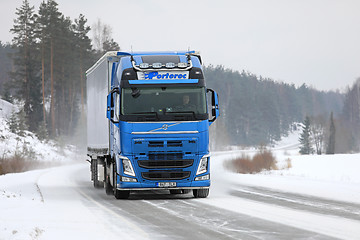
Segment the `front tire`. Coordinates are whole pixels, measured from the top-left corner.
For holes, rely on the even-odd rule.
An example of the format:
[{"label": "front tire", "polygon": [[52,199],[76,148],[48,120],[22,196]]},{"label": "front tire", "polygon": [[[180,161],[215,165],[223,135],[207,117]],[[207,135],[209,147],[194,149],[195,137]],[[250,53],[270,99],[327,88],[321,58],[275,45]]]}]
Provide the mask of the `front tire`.
[{"label": "front tire", "polygon": [[105,187],[105,191],[107,195],[113,195],[114,193],[113,188],[110,183],[109,180],[109,176],[106,177]]},{"label": "front tire", "polygon": [[117,170],[116,164],[114,161],[113,168],[113,192],[116,199],[128,199],[130,194],[130,191],[128,190],[118,190],[117,187],[117,173],[116,168]]},{"label": "front tire", "polygon": [[116,199],[128,199],[130,194],[130,191],[126,190],[119,190],[115,189],[114,191],[114,195]]},{"label": "front tire", "polygon": [[193,194],[195,198],[206,198],[209,194],[209,189],[193,189]]}]

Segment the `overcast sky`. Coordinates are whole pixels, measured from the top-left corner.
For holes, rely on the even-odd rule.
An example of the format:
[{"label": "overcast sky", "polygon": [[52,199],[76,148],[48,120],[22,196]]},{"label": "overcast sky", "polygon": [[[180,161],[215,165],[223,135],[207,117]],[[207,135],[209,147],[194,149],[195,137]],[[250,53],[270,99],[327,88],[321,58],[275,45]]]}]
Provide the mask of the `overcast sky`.
[{"label": "overcast sky", "polygon": [[[344,90],[346,86],[351,85],[360,77],[360,0],[182,0],[176,1],[170,0],[56,0],[62,13],[74,19],[82,12],[88,20],[88,25],[92,26],[98,19],[112,27],[114,40],[121,46],[122,50],[144,51],[161,50],[200,50],[205,65],[211,64],[216,65],[221,64],[228,68],[240,71],[244,70],[280,81],[294,84],[299,87],[303,82],[320,90],[332,90],[337,89]],[[9,32],[15,17],[15,9],[22,5],[22,0],[0,0],[0,41],[5,42],[11,41],[12,36]],[[29,0],[30,5],[34,5],[37,13],[41,0]]]}]

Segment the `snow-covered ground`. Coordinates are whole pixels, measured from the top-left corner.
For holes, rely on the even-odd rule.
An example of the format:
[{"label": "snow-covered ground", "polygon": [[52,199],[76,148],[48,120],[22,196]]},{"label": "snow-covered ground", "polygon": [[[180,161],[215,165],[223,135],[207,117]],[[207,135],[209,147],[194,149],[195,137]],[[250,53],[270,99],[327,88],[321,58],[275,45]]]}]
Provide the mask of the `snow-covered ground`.
[{"label": "snow-covered ground", "polygon": [[76,158],[75,154],[76,154],[75,147],[70,145],[64,144],[61,146],[57,143],[53,141],[49,141],[45,142],[38,139],[35,134],[28,131],[24,132],[23,136],[15,135],[17,134],[11,132],[9,128],[8,122],[12,114],[16,114],[19,109],[15,106],[5,101],[0,99],[0,157],[10,157],[17,153],[18,155],[22,155],[25,159],[31,157],[30,161],[37,161],[46,162],[50,165],[55,164],[67,163],[72,159]]},{"label": "snow-covered ground", "polygon": [[[336,216],[325,216],[320,214],[297,210],[250,201],[236,196],[237,192],[245,193],[261,197],[277,198],[286,202],[303,202],[302,197],[311,199],[314,198],[340,202],[344,205],[355,203],[357,207],[356,214],[360,216],[360,154],[314,155],[302,156],[298,154],[298,150],[274,150],[280,168],[286,165],[286,160],[290,158],[292,167],[288,169],[268,171],[253,175],[249,174],[240,174],[232,173],[224,169],[223,162],[233,158],[244,153],[244,151],[240,152],[222,153],[213,158],[212,163],[212,186],[211,197],[202,201],[211,205],[244,214],[276,222],[341,239],[360,239],[360,221],[340,218]],[[286,196],[290,194],[295,194],[299,197],[293,200]],[[270,191],[272,196],[267,196],[265,189]],[[302,203],[305,204],[317,204],[315,203]]]},{"label": "snow-covered ground", "polygon": [[[200,199],[192,200],[200,204],[205,204],[256,218],[279,223],[332,237],[343,239],[360,239],[360,221],[355,218],[333,216],[274,204],[262,203],[258,201],[240,197],[245,193],[265,198],[267,194],[276,193],[278,200],[292,201],[286,195],[303,196],[305,200],[314,198],[334,201],[347,205],[360,206],[360,154],[318,155],[302,156],[298,154],[297,143],[298,133],[293,133],[272,149],[277,159],[279,168],[285,169],[266,172],[254,175],[233,173],[225,170],[223,162],[242,154],[253,154],[255,150],[223,152],[214,153],[211,161],[212,185],[210,194],[207,199]],[[125,217],[114,214],[114,210],[103,206],[93,201],[84,193],[83,188],[92,188],[89,173],[89,164],[83,161],[59,167],[0,176],[0,239],[109,239],[117,237],[132,239],[146,239],[150,237],[133,222]],[[42,153],[49,151],[54,158],[71,160],[72,154],[65,155],[53,150],[51,145],[44,145],[31,137],[25,141],[30,141],[34,149]],[[5,140],[0,140],[0,154],[14,144],[7,140],[12,137],[5,127],[0,125],[0,135],[5,135]],[[146,200],[139,203],[157,205],[157,201]],[[289,158],[291,162],[291,169],[284,168]],[[117,225],[111,224],[113,218],[116,218]],[[300,200],[296,197],[292,204]],[[98,194],[104,194],[101,190]]]}]

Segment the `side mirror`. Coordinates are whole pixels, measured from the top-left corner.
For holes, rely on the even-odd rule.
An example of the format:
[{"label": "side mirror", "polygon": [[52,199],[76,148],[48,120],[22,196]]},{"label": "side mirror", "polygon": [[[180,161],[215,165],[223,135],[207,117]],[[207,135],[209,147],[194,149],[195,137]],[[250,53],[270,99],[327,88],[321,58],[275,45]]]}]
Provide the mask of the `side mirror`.
[{"label": "side mirror", "polygon": [[209,120],[210,125],[220,116],[219,107],[218,95],[215,91],[211,89],[207,89],[207,92],[210,92],[212,94],[211,97],[211,112],[212,118],[210,119]]},{"label": "side mirror", "polygon": [[[119,88],[116,87],[108,94],[107,99],[107,118],[113,123],[119,123],[118,116],[116,116],[119,112],[117,109],[118,107],[119,109],[118,96],[120,93]],[[114,118],[116,117],[116,119]]]}]

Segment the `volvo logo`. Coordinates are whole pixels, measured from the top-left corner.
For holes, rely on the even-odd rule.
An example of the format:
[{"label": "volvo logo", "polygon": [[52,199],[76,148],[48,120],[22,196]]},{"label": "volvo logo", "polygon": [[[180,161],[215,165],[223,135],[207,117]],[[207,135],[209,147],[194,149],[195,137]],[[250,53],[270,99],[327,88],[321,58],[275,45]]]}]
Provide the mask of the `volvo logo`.
[{"label": "volvo logo", "polygon": [[[155,132],[159,130],[163,130],[165,131],[169,128],[179,124],[182,124],[180,123],[176,123],[172,124],[168,125],[170,124],[164,124],[160,127],[149,131],[150,132]],[[158,132],[161,133],[161,132],[162,131]]]}]

